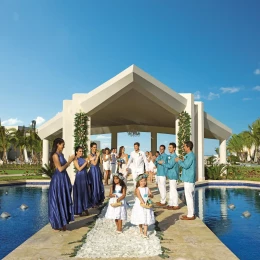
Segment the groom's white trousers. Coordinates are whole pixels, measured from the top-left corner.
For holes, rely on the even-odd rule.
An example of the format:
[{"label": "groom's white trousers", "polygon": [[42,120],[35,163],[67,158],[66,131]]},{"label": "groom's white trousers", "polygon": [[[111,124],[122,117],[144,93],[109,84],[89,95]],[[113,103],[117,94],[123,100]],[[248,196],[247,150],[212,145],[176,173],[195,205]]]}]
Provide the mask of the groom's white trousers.
[{"label": "groom's white trousers", "polygon": [[166,202],[166,176],[157,176],[158,188],[160,193],[160,197],[161,197],[160,203],[165,204]]},{"label": "groom's white trousers", "polygon": [[194,203],[195,187],[195,183],[192,183],[184,182],[184,190],[186,201],[188,212],[187,217],[193,217],[194,215]]}]

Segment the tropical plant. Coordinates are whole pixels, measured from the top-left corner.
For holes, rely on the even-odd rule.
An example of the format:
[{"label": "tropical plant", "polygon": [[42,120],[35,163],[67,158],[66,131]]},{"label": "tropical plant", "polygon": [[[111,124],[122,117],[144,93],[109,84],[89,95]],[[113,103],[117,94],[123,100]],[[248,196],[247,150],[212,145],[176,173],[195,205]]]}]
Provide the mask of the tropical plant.
[{"label": "tropical plant", "polygon": [[243,152],[244,142],[242,134],[233,134],[229,140],[227,144],[227,149],[231,154],[234,153],[238,156],[240,155],[238,154]]},{"label": "tropical plant", "polygon": [[206,160],[208,165],[212,165],[216,163],[217,162],[217,158],[215,156],[211,156],[206,159],[208,160]]},{"label": "tropical plant", "polygon": [[249,158],[250,162],[253,158],[251,156],[251,150],[254,143],[254,140],[251,134],[247,131],[243,131],[241,134],[241,135],[243,138],[243,143],[246,148],[248,152],[248,156],[250,159]]},{"label": "tropical plant", "polygon": [[185,111],[182,111],[179,115],[179,124],[178,122],[179,130],[177,135],[178,137],[178,152],[180,157],[183,158],[185,154],[185,152],[183,146],[184,142],[190,140],[191,130],[191,118],[189,114]]},{"label": "tropical plant", "polygon": [[223,164],[218,164],[220,165],[214,165],[207,167],[206,167],[205,171],[205,175],[206,179],[217,180],[218,180],[222,179],[225,174],[226,176],[226,173],[227,165]]},{"label": "tropical plant", "polygon": [[4,152],[3,153],[3,157],[2,158],[4,162],[7,161],[7,152],[10,147],[11,143],[15,141],[15,134],[14,134],[16,130],[12,128],[11,129],[7,129],[6,127],[1,125],[1,121],[0,124],[0,151]]},{"label": "tropical plant", "polygon": [[41,169],[42,173],[46,174],[47,175],[48,175],[51,179],[54,173],[54,170],[52,169],[51,168],[49,165],[45,164],[44,165]]},{"label": "tropical plant", "polygon": [[83,112],[80,112],[75,114],[74,123],[75,128],[74,129],[74,150],[77,146],[81,146],[83,150],[83,156],[86,157],[88,153],[88,144],[87,146],[88,140],[88,116],[87,114]]},{"label": "tropical plant", "polygon": [[257,119],[257,120],[252,123],[252,125],[249,125],[248,128],[249,128],[248,131],[244,131],[244,135],[246,134],[251,137],[250,139],[248,138],[250,141],[251,143],[251,140],[253,145],[254,143],[255,149],[254,158],[254,162],[257,162],[259,158],[258,154],[260,145],[260,118]]}]

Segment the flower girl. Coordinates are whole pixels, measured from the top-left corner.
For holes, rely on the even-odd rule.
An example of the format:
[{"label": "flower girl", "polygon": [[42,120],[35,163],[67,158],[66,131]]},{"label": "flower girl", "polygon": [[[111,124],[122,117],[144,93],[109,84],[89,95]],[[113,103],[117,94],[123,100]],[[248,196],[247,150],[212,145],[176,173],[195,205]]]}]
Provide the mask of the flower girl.
[{"label": "flower girl", "polygon": [[111,187],[109,196],[110,198],[109,203],[105,217],[105,218],[110,219],[114,219],[116,224],[117,228],[116,232],[120,234],[121,232],[122,234],[122,220],[126,220],[127,218],[126,204],[125,200],[126,192],[126,186],[125,184],[123,175],[120,173],[114,173],[113,176],[113,182]]},{"label": "flower girl", "polygon": [[148,198],[148,197],[152,198],[153,196],[150,190],[147,186],[147,179],[148,175],[146,174],[140,174],[136,179],[136,188],[135,193],[136,197],[131,216],[131,223],[135,225],[139,225],[140,230],[140,234],[145,238],[148,238],[147,233],[148,225],[154,224],[155,222],[154,213],[152,208],[151,207],[151,202]]}]

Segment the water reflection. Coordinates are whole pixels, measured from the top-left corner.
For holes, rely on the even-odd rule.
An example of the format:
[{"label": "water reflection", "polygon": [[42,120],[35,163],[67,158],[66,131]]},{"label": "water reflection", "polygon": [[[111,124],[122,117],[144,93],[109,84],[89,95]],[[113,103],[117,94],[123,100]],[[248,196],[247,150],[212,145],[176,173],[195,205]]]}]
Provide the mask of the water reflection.
[{"label": "water reflection", "polygon": [[[31,187],[19,186],[14,186],[10,187],[0,187],[0,212],[5,211],[10,212],[11,216],[8,220],[0,219],[0,242],[0,259],[1,259],[10,252],[26,240],[36,232],[48,223],[48,189],[44,188],[35,186]],[[30,207],[26,210],[22,210],[18,207],[23,203]],[[5,195],[6,191],[8,192],[8,195]],[[18,236],[17,234],[22,234]]]},{"label": "water reflection", "polygon": [[[215,187],[205,188],[206,187],[196,189],[195,198],[195,211],[197,216],[217,235],[219,239],[237,255],[241,259],[258,259],[259,254],[258,249],[260,246],[260,190],[258,189],[243,188],[223,187],[213,188]],[[243,211],[248,211],[252,214],[250,218],[246,218],[242,216]],[[233,203],[236,207],[232,210],[227,206]],[[184,201],[184,193],[180,192],[180,198]]]}]

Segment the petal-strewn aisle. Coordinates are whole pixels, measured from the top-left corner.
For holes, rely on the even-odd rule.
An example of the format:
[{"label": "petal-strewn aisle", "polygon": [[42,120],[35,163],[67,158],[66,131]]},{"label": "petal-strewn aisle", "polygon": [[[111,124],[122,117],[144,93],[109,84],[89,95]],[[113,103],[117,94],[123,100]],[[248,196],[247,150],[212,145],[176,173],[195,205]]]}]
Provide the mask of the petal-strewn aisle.
[{"label": "petal-strewn aisle", "polygon": [[[88,234],[85,242],[81,248],[78,252],[76,257],[83,258],[102,258],[125,257],[142,257],[155,256],[161,254],[161,247],[159,238],[156,236],[156,232],[154,229],[154,225],[150,226],[148,230],[149,239],[146,239],[140,236],[139,231],[139,227],[134,226],[130,223],[131,213],[132,208],[128,206],[127,213],[127,221],[123,223],[123,234],[116,234],[116,229],[115,222],[112,220],[105,219],[105,215],[107,207],[105,207],[102,211],[97,220],[94,227]],[[128,191],[129,195],[126,196],[126,200],[130,205],[134,203],[133,188],[133,183],[128,181]]]}]

